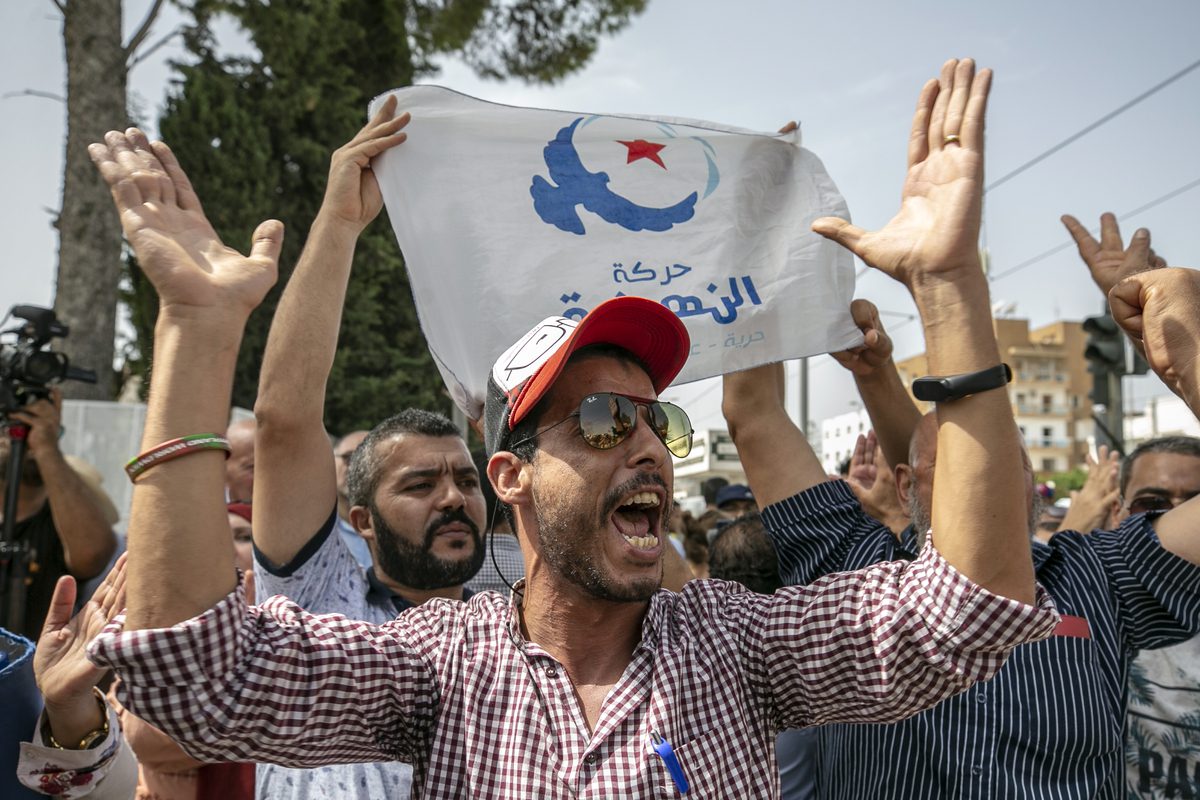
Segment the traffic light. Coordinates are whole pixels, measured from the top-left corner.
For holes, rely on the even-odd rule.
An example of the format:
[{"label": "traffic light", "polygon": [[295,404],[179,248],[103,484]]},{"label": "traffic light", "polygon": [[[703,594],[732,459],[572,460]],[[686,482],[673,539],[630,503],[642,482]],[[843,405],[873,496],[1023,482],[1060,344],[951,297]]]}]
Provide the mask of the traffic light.
[{"label": "traffic light", "polygon": [[1124,374],[1126,369],[1125,348],[1122,332],[1111,316],[1107,314],[1090,317],[1084,320],[1082,327],[1087,336],[1084,355],[1088,362],[1088,370],[1093,376],[1093,387],[1089,395],[1093,404],[1108,407],[1112,401],[1109,375],[1119,376]]},{"label": "traffic light", "polygon": [[1125,370],[1125,349],[1123,335],[1120,328],[1109,314],[1086,318],[1081,326],[1088,336],[1084,354],[1089,363],[1089,370],[1095,374],[1112,371],[1122,375]]},{"label": "traffic light", "polygon": [[1111,402],[1109,387],[1108,373],[1098,373],[1093,370],[1091,365],[1089,365],[1089,372],[1093,372],[1093,385],[1088,395],[1093,405],[1108,407]]},{"label": "traffic light", "polygon": [[1087,338],[1084,354],[1088,362],[1088,370],[1093,376],[1093,388],[1090,395],[1093,404],[1104,407],[1103,414],[1099,413],[1099,409],[1094,409],[1094,419],[1098,427],[1097,441],[1104,440],[1118,452],[1123,454],[1123,438],[1124,410],[1122,391],[1122,379],[1128,370],[1125,339],[1121,330],[1107,311],[1102,315],[1088,318],[1081,324]]}]

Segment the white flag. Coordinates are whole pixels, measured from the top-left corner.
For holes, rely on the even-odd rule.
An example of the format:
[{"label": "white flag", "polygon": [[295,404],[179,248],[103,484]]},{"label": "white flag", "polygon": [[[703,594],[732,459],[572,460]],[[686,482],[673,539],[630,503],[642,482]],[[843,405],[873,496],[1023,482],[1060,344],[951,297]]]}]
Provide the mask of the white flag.
[{"label": "white flag", "polygon": [[[849,216],[844,202],[817,156],[799,146],[798,135],[758,133],[700,121],[566,112],[496,105],[438,87],[417,86],[395,91],[400,110],[412,113],[407,141],[378,158],[373,166],[408,269],[419,318],[433,356],[456,403],[475,419],[480,415],[489,369],[497,357],[539,320],[553,315],[577,319],[604,299],[631,294],[659,301],[686,322],[693,350],[677,384],[770,362],[839,350],[862,342],[849,314],[855,279],[850,253],[810,231],[811,221],[824,215]],[[387,95],[371,103],[373,115]]]}]

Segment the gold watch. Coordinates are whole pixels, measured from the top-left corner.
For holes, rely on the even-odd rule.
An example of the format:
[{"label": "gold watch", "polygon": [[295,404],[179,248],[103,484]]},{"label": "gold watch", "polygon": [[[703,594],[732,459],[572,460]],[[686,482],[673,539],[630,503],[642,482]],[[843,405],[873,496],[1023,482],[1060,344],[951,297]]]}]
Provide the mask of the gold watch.
[{"label": "gold watch", "polygon": [[92,688],[100,710],[102,721],[101,726],[84,735],[76,746],[68,748],[59,743],[54,737],[51,731],[48,717],[43,721],[42,733],[44,741],[51,747],[62,750],[79,750],[94,749],[109,736],[109,710],[103,695],[97,687]]}]

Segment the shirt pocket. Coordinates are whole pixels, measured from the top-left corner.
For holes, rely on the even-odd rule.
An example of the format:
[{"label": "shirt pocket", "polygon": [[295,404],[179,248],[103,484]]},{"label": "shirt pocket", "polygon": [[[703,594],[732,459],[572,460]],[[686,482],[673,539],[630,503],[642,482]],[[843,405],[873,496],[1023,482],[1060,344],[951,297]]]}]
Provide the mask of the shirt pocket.
[{"label": "shirt pocket", "polygon": [[1019,716],[1025,722],[1022,740],[1032,749],[1077,763],[1114,754],[1121,746],[1123,713],[1114,706],[1113,695],[1117,672],[1101,669],[1102,654],[1096,640],[1082,636],[1056,635],[1046,640],[1019,647],[1012,656],[1021,662],[1005,665],[1005,670],[1020,666],[1009,675],[1006,688],[1012,692],[1011,701],[1020,709]]},{"label": "shirt pocket", "polygon": [[759,754],[760,758],[750,759],[746,743],[739,747],[720,731],[714,730],[681,744],[672,743],[672,749],[681,766],[689,787],[687,795],[681,794],[663,759],[653,752],[647,752],[648,772],[651,776],[652,796],[657,799],[682,798],[689,800],[724,800],[735,797],[773,797],[773,777],[776,772],[773,752]]}]

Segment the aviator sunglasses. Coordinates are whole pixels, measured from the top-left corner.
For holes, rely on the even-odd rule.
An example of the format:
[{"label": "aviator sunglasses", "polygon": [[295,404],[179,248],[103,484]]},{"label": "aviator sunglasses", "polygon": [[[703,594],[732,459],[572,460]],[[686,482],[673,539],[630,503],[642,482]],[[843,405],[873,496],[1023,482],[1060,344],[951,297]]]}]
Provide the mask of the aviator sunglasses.
[{"label": "aviator sunglasses", "polygon": [[689,417],[683,409],[672,403],[608,392],[601,392],[584,397],[577,412],[509,446],[515,448],[574,418],[578,418],[580,431],[585,442],[593,448],[604,450],[615,447],[631,435],[638,422],[638,407],[645,407],[652,430],[674,456],[681,458],[687,456],[692,448],[693,432]]}]

